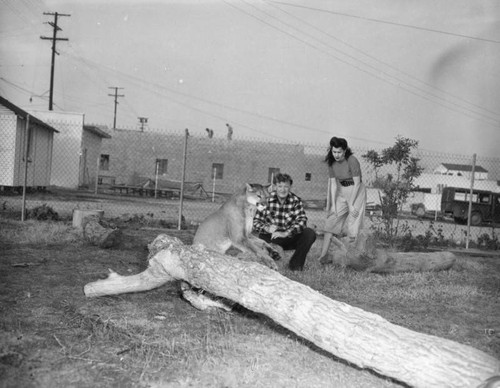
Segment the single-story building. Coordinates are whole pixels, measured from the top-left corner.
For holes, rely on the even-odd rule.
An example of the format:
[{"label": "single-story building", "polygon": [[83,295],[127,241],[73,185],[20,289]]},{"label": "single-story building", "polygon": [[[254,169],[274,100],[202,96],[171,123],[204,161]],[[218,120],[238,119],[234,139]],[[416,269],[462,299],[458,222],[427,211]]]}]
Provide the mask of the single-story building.
[{"label": "single-story building", "polygon": [[[0,186],[9,187],[23,187],[26,181],[27,188],[44,188],[50,185],[54,138],[54,134],[59,132],[54,127],[27,112],[4,98],[0,96]],[[28,163],[24,164],[26,159]]]},{"label": "single-story building", "polygon": [[99,168],[101,160],[101,153],[102,139],[109,139],[112,137],[100,127],[93,125],[83,125],[82,152],[80,168],[80,175],[79,186],[89,187],[94,187],[96,178],[103,179],[100,173]]},{"label": "single-story building", "polygon": [[[455,164],[447,163],[442,163],[437,167],[433,171],[434,174],[443,175],[464,177],[471,179],[472,165]],[[488,171],[481,166],[476,165],[474,169],[474,180],[488,180]]]},{"label": "single-story building", "polygon": [[[279,172],[289,173],[294,180],[293,191],[305,199],[326,199],[327,179],[328,173],[327,164],[323,162],[323,152],[314,154],[308,153],[303,145],[266,142],[247,139],[220,138],[190,135],[187,139],[186,154],[185,180],[189,182],[200,182],[206,191],[226,194],[235,192],[243,183],[269,183],[272,176]],[[123,129],[113,129],[112,138],[103,140],[100,170],[100,176],[114,181],[116,185],[136,186],[142,184],[149,178],[154,181],[156,176],[162,180],[178,181],[182,180],[185,135],[181,133],[146,132]]]},{"label": "single-story building", "polygon": [[91,187],[95,184],[98,172],[98,161],[101,151],[102,138],[110,138],[111,136],[97,126],[89,125],[84,124],[84,113],[49,111],[36,111],[32,112],[55,128],[60,132],[54,142],[54,147],[52,163],[52,168],[51,185],[68,188]]}]

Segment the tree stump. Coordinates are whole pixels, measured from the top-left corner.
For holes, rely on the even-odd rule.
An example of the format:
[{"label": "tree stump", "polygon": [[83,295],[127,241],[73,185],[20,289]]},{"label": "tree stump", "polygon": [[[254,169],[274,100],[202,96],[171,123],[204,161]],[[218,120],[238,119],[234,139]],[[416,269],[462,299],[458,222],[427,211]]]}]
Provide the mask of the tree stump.
[{"label": "tree stump", "polygon": [[149,247],[150,253],[149,267],[142,273],[131,276],[123,276],[113,273],[106,279],[86,284],[83,291],[87,297],[91,297],[148,290],[178,278],[213,294],[236,302],[250,310],[264,314],[283,326],[327,351],[362,368],[369,368],[383,375],[388,376],[416,387],[475,387],[488,378],[500,372],[500,362],[491,356],[472,347],[434,336],[415,332],[389,322],[378,315],[332,300],[307,286],[291,280],[260,264],[252,262],[240,262],[232,257],[194,247],[185,246],[178,239],[160,234]]},{"label": "tree stump", "polygon": [[102,219],[104,212],[103,210],[84,210],[76,209],[73,211],[72,226],[78,228],[83,228],[84,221],[86,217],[95,216],[98,220]]},{"label": "tree stump", "polygon": [[448,270],[453,266],[456,260],[456,255],[450,252],[443,251],[433,252],[399,252],[376,248],[374,238],[370,235],[364,234],[360,234],[355,242],[350,242],[348,238],[343,238],[339,239],[332,237],[332,242],[329,252],[331,258],[331,262],[338,265],[349,267],[358,271],[381,273],[420,272]]}]

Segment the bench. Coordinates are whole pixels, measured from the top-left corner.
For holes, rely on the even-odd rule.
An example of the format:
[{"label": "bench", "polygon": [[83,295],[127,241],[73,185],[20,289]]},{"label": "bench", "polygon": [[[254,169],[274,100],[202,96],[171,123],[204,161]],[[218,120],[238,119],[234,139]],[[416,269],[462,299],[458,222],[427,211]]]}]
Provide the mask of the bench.
[{"label": "bench", "polygon": [[139,186],[114,185],[109,188],[115,193],[119,192],[120,195],[124,194],[129,195],[149,196],[154,197],[156,192],[156,196],[161,198],[162,197],[169,198],[178,197],[180,193],[180,189],[176,189],[168,188],[170,189],[160,188],[156,189],[152,188],[146,188]]}]

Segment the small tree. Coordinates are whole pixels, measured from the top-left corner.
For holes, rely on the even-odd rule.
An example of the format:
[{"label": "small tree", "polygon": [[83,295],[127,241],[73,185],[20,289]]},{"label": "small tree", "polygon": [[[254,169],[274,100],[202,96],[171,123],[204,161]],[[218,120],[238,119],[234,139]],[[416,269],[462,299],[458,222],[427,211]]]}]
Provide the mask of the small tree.
[{"label": "small tree", "polygon": [[[384,234],[389,244],[393,246],[401,230],[400,215],[404,204],[414,188],[414,179],[421,175],[423,168],[418,165],[419,159],[412,157],[412,151],[418,147],[418,141],[398,136],[394,145],[390,147],[383,149],[380,154],[376,150],[371,150],[361,156],[373,167],[375,175],[373,186],[381,190],[380,200],[382,213],[380,219]],[[384,176],[379,176],[379,169],[384,166],[393,166],[393,173],[388,173]]]},{"label": "small tree", "polygon": [[363,158],[371,164],[373,170],[374,176],[374,181],[378,181],[378,174],[379,170],[384,164],[379,155],[377,151],[373,150],[369,150],[366,154],[362,155]]}]

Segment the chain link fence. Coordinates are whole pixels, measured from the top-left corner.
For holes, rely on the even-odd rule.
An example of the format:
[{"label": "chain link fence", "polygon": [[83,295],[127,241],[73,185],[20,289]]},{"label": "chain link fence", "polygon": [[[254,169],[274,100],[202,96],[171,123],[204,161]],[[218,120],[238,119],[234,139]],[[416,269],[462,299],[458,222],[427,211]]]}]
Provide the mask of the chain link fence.
[{"label": "chain link fence", "polygon": [[[195,227],[246,182],[267,184],[278,171],[290,174],[294,181],[292,190],[303,199],[309,219],[309,224],[321,229],[323,225],[328,169],[324,161],[328,144],[306,144],[234,137],[231,128],[222,137],[209,130],[199,133],[189,131],[113,130],[95,125],[84,125],[83,115],[48,112],[35,112],[31,119],[17,115],[3,114],[0,110],[0,132],[2,139],[0,150],[0,199],[4,211],[18,212],[21,219],[23,206],[28,210],[44,205],[55,210],[61,218],[71,219],[74,210],[102,210],[106,218],[135,218],[147,223],[177,227]],[[462,242],[468,227],[442,213],[440,206],[444,187],[459,187],[466,191],[471,189],[499,192],[500,159],[469,155],[455,155],[434,153],[417,149],[414,153],[425,172],[414,181],[417,187],[403,207],[401,218],[413,235],[431,233]],[[364,180],[368,187],[367,228],[376,222],[380,201],[380,191],[374,188],[375,173],[361,156],[371,149],[352,148],[362,165]],[[496,229],[486,214],[500,218],[500,205],[494,196],[489,198],[488,209],[478,224],[471,227],[470,238],[476,240],[485,233],[494,238]],[[481,201],[476,194],[473,201]]]}]

